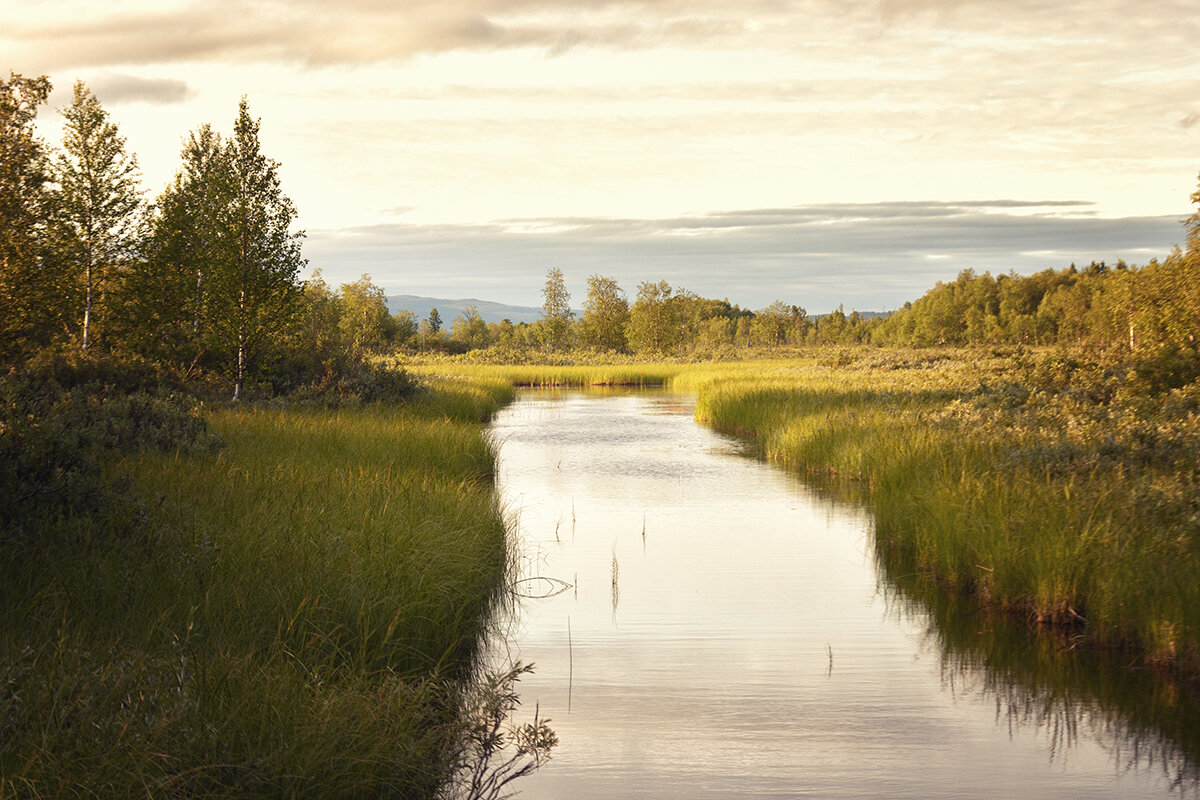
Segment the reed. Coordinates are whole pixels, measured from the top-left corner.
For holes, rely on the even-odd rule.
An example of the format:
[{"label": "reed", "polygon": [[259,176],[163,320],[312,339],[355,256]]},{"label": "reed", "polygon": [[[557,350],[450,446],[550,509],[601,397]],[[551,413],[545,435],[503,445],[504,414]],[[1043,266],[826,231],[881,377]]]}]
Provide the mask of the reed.
[{"label": "reed", "polygon": [[494,456],[476,424],[508,396],[502,386],[436,385],[407,407],[366,406],[341,410],[228,409],[211,412],[209,422],[226,446],[201,455],[139,454],[108,465],[108,480],[125,482],[127,499],[89,517],[60,519],[31,541],[5,540],[0,561],[0,721],[0,797],[299,797],[434,796],[454,768],[462,692],[475,672],[475,655],[510,569],[503,518],[492,490]]},{"label": "reed", "polygon": [[1091,644],[1128,649],[1142,662],[1200,673],[1200,541],[1196,540],[1194,516],[1200,436],[1195,386],[1181,388],[1163,398],[1146,398],[1121,388],[1085,398],[1070,380],[1062,390],[1046,391],[1007,358],[975,354],[919,364],[874,353],[846,366],[813,363],[770,371],[683,375],[672,384],[698,390],[697,416],[701,421],[751,438],[765,458],[806,472],[814,479],[833,482],[874,509],[880,558],[902,561],[934,582],[968,594],[984,604],[1072,634]]},{"label": "reed", "polygon": [[583,365],[525,364],[511,365],[477,364],[447,361],[405,364],[405,368],[424,376],[464,379],[472,381],[497,381],[510,386],[542,387],[565,386],[664,386],[675,376],[687,369],[689,365],[648,363],[642,364]]}]

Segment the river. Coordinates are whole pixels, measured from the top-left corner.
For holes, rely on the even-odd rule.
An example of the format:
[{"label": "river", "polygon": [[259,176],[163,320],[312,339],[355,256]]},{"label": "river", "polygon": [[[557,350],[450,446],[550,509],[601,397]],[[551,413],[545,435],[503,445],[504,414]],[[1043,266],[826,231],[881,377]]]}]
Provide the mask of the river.
[{"label": "river", "polygon": [[[650,391],[527,391],[498,415],[490,429],[499,446],[498,483],[518,541],[522,595],[495,652],[536,666],[519,686],[525,720],[536,710],[558,734],[560,744],[539,771],[515,787],[529,800],[605,798],[1080,798],[1178,797],[1196,794],[1194,770],[1181,745],[1103,705],[1104,685],[1145,683],[1144,676],[1106,676],[1055,646],[1044,670],[1046,643],[1013,658],[1009,637],[985,622],[953,616],[913,599],[886,578],[874,554],[870,513],[746,455],[742,443],[695,423],[689,397]],[[1075,685],[1050,676],[1063,670],[1086,673]]]}]

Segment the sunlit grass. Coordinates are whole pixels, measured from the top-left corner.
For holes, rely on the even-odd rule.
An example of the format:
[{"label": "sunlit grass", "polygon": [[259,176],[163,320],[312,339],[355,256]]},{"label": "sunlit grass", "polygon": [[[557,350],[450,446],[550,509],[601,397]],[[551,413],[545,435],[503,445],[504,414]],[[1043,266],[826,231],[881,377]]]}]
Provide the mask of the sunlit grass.
[{"label": "sunlit grass", "polygon": [[[815,479],[834,481],[873,507],[881,554],[902,559],[937,582],[970,594],[990,606],[1045,624],[1076,630],[1092,643],[1132,647],[1148,662],[1200,669],[1200,583],[1200,555],[1187,487],[1192,479],[1166,455],[1195,446],[1196,422],[1139,417],[1135,407],[1090,408],[1052,399],[1039,411],[1024,403],[998,411],[971,399],[997,393],[981,385],[1009,380],[1006,361],[973,354],[935,364],[890,363],[879,353],[849,365],[803,365],[756,375],[749,372],[685,373],[672,384],[698,391],[697,419],[752,438],[765,458],[806,472]],[[1150,431],[1170,429],[1170,438],[1148,450],[1142,443]],[[1100,413],[1109,423],[1092,421]]]},{"label": "sunlit grass", "polygon": [[439,362],[406,366],[414,373],[427,377],[466,378],[473,382],[477,381],[500,382],[509,386],[595,386],[614,385],[637,386],[661,386],[686,369],[686,365],[668,364],[594,365],[502,365]]},{"label": "sunlit grass", "polygon": [[109,469],[128,476],[130,500],[92,518],[65,521],[34,545],[9,542],[2,564],[4,622],[0,624],[0,714],[5,726],[0,752],[0,796],[431,797],[448,772],[458,681],[468,677],[508,571],[505,525],[491,485],[495,459],[478,425],[512,390],[465,384],[451,390],[431,389],[415,404],[335,410],[228,409],[211,413],[210,423],[227,445],[211,455],[132,455]]}]

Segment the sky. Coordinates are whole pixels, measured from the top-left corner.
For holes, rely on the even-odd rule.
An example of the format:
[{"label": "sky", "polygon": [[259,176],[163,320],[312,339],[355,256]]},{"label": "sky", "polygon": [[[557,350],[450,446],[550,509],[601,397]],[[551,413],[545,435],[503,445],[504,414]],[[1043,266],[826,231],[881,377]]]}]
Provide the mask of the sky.
[{"label": "sky", "polygon": [[539,305],[547,269],[560,268],[578,307],[592,273],[616,278],[632,300],[641,281],[658,281],[754,309],[780,299],[811,311],[894,309],[965,270],[1026,273],[1100,260],[1143,264],[1182,243],[1200,168],[1200,14],[1196,0],[740,0],[342,0],[0,0],[0,74],[49,75],[56,88],[38,130],[49,144],[61,141],[61,115],[77,79],[93,89],[139,160],[148,200],[159,194],[178,168],[183,139],[204,122],[229,133],[242,95],[261,122],[261,139],[298,211],[309,265],[335,286],[367,274],[387,292]]}]

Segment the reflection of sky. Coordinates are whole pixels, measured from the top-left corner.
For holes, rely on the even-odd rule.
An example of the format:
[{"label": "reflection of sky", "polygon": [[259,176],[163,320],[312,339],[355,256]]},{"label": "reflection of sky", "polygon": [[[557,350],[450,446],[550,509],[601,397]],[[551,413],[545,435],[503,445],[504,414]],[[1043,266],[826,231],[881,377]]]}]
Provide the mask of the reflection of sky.
[{"label": "reflection of sky", "polygon": [[[573,588],[553,598],[523,601],[508,648],[538,669],[521,684],[524,708],[550,718],[562,741],[549,765],[519,787],[526,798],[647,797],[948,797],[952,796],[1109,797],[1146,796],[1149,775],[1117,776],[1104,751],[1080,741],[1065,758],[1051,761],[1043,733],[1010,731],[996,722],[996,706],[945,686],[938,656],[920,645],[925,619],[902,619],[881,599],[869,551],[869,518],[859,509],[835,506],[784,473],[739,455],[739,446],[693,423],[686,409],[665,411],[670,399],[650,394],[589,398],[582,393],[543,399],[531,393],[503,413],[493,426],[502,447],[498,479],[511,510],[518,513],[527,576],[543,575],[567,581]],[[616,557],[619,597],[614,611],[612,562]]]}]

